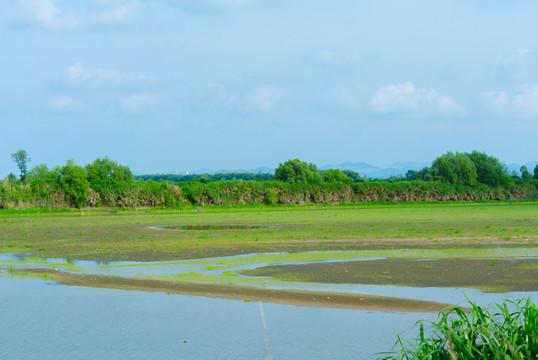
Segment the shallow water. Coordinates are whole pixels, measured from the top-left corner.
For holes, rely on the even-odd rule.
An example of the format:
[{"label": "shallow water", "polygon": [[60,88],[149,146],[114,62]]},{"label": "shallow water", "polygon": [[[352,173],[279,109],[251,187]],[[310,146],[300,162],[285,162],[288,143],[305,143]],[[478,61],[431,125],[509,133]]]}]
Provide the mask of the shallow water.
[{"label": "shallow water", "polygon": [[457,304],[465,304],[469,300],[482,304],[487,304],[508,299],[527,298],[538,299],[538,292],[485,293],[479,290],[462,288],[428,288],[397,286],[349,284],[333,284],[287,281],[272,278],[237,275],[241,271],[274,264],[299,264],[340,261],[367,261],[390,257],[396,257],[414,259],[426,259],[451,257],[482,258],[538,258],[538,250],[534,248],[511,249],[492,249],[391,250],[357,251],[336,251],[297,253],[275,253],[253,254],[215,258],[174,261],[150,262],[101,262],[64,259],[51,259],[33,258],[31,254],[0,254],[0,267],[27,267],[56,269],[68,272],[98,275],[108,275],[144,279],[151,279],[251,286],[272,289],[283,289],[380,295]]},{"label": "shallow water", "polygon": [[[66,286],[31,278],[15,278],[0,276],[0,359],[96,359],[100,358],[135,359],[264,359],[264,334],[258,303],[164,294]],[[434,319],[436,315],[428,314],[384,313],[380,312],[299,307],[271,304],[263,304],[268,330],[269,354],[272,359],[374,359],[373,354],[389,350],[396,339],[396,333],[410,329],[418,319]],[[407,337],[415,336],[415,330],[407,332]]]},{"label": "shallow water", "polygon": [[[132,262],[102,262],[35,258],[30,254],[0,254],[0,359],[55,359],[62,358],[85,359],[105,358],[126,359],[264,359],[263,329],[258,303],[158,293],[65,286],[41,279],[12,277],[6,269],[23,267],[48,268],[76,273],[110,275],[140,278],[157,278],[256,286],[280,289],[295,289],[384,295],[445,302],[465,305],[469,299],[483,305],[508,299],[530,298],[538,302],[538,292],[518,292],[493,294],[471,289],[437,288],[420,288],[349,284],[321,284],[288,282],[272,279],[237,276],[236,272],[269,264],[292,264],[313,262],[370,260],[398,255],[413,258],[432,258],[432,251],[403,251],[331,252],[258,254],[208,259],[144,263]],[[301,307],[271,304],[263,304],[268,327],[269,352],[271,359],[374,359],[373,354],[388,350],[396,340],[396,334],[409,329],[420,319],[435,320],[435,314],[395,313]],[[537,257],[536,249],[493,249],[485,251],[466,250],[435,253],[440,256],[511,257]],[[411,339],[417,334],[415,328],[402,335]]]}]

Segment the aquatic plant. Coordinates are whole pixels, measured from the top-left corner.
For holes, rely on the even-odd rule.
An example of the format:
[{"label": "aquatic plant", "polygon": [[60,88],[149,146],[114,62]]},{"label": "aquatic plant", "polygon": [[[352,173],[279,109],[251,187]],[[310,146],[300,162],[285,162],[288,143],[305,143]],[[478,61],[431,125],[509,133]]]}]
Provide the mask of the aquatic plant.
[{"label": "aquatic plant", "polygon": [[437,360],[506,359],[515,360],[538,359],[538,311],[531,299],[526,300],[510,301],[484,308],[470,302],[471,310],[467,312],[458,307],[453,307],[446,311],[440,312],[438,322],[431,322],[426,331],[432,335],[425,337],[424,322],[420,322],[419,338],[414,343],[399,337],[391,352],[378,359],[387,360],[399,360],[420,359]]}]

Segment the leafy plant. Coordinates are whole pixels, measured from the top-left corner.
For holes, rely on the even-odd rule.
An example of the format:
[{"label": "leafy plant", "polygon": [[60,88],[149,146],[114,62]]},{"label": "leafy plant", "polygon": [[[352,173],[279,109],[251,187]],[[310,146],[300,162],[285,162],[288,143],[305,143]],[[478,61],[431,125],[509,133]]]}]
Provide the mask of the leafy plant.
[{"label": "leafy plant", "polygon": [[424,322],[420,322],[419,337],[414,343],[399,337],[391,353],[387,354],[379,359],[389,360],[406,360],[413,359],[436,360],[463,360],[486,359],[513,360],[536,359],[538,355],[538,311],[534,303],[528,300],[509,301],[501,304],[495,304],[488,309],[470,302],[471,309],[468,313],[458,307],[453,307],[444,312],[440,312],[438,322],[431,322],[428,331],[433,335],[425,337]]}]

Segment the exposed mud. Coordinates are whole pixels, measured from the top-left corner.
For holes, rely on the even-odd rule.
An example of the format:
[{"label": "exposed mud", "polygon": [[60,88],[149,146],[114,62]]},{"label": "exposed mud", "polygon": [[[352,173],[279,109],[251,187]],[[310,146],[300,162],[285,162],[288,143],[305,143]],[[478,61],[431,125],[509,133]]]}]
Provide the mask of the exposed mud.
[{"label": "exposed mud", "polygon": [[303,265],[281,265],[264,267],[244,272],[245,275],[256,276],[272,276],[282,280],[324,283],[337,283],[408,286],[423,287],[462,287],[475,288],[490,292],[529,291],[538,291],[538,259],[449,259],[427,260],[391,259],[363,261],[320,263],[315,263]]},{"label": "exposed mud", "polygon": [[15,271],[28,274],[46,274],[48,279],[52,278],[61,284],[100,288],[110,288],[126,290],[165,292],[169,294],[179,294],[249,301],[259,301],[300,306],[325,307],[379,311],[436,313],[449,306],[448,304],[410,299],[370,295],[321,292],[313,292],[293,290],[276,290],[250,287],[223,285],[177,282],[154,280],[144,280],[105,276],[73,274],[47,269],[19,269]]}]

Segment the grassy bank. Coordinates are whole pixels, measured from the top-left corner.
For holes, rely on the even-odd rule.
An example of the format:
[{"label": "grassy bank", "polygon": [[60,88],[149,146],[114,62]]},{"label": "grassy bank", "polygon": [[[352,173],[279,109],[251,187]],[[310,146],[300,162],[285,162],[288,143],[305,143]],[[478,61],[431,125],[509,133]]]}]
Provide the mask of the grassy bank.
[{"label": "grassy bank", "polygon": [[[48,256],[61,256],[102,260],[121,259],[147,260],[192,258],[258,252],[319,250],[338,250],[424,247],[499,246],[533,246],[538,238],[538,203],[534,202],[492,203],[392,204],[293,206],[191,207],[180,210],[121,210],[112,214],[105,210],[94,210],[49,212],[40,210],[0,211],[0,252],[29,251]],[[183,231],[165,231],[154,228],[170,225],[185,225],[190,224],[251,224],[268,226],[255,230]]]}]

